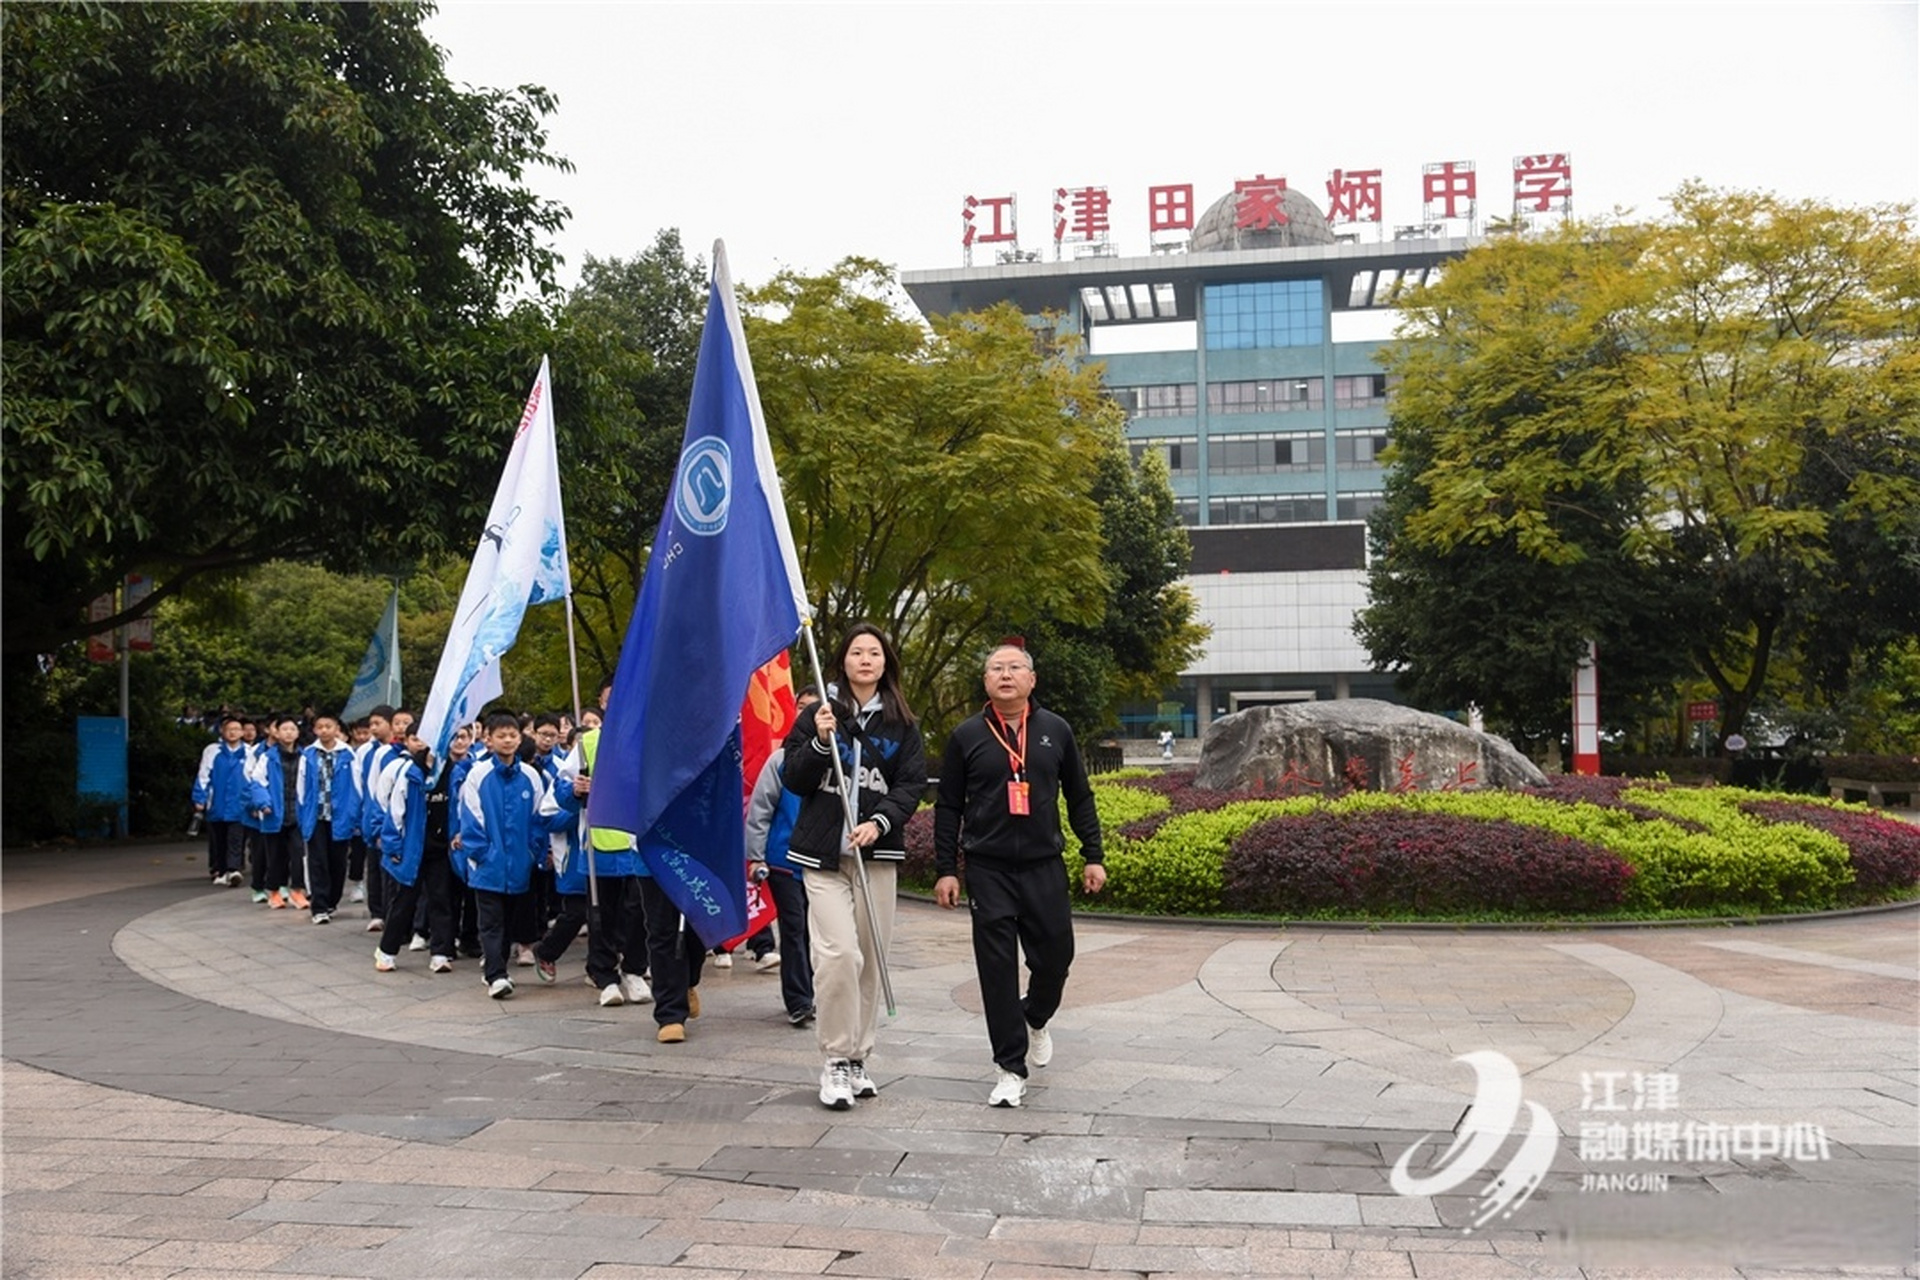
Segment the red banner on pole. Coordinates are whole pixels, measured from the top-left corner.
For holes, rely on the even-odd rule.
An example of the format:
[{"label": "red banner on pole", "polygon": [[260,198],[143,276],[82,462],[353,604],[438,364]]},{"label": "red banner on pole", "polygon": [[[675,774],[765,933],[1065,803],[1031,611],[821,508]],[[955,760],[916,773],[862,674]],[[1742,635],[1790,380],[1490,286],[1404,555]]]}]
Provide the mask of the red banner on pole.
[{"label": "red banner on pole", "polygon": [[[111,630],[92,634],[88,639],[87,656],[91,662],[106,663],[116,661],[118,657],[115,633]],[[115,593],[109,592],[96,597],[90,604],[88,614],[90,621],[97,622],[113,616],[115,610]]]}]

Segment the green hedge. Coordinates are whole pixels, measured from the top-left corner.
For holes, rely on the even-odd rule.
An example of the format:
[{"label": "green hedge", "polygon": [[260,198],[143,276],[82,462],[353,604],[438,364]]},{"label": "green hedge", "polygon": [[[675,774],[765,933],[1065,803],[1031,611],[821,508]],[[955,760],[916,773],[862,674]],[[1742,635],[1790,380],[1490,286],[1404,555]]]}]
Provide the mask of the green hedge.
[{"label": "green hedge", "polygon": [[[1300,827],[1325,853],[1328,878],[1355,876],[1356,860],[1326,841],[1325,830],[1346,830],[1369,851],[1363,871],[1391,862],[1401,883],[1412,864],[1434,880],[1471,884],[1471,863],[1496,836],[1511,856],[1532,856],[1509,826],[1538,829],[1543,852],[1558,838],[1622,861],[1632,872],[1610,893],[1589,898],[1597,905],[1617,897],[1619,906],[1552,918],[1745,915],[1803,911],[1920,895],[1920,829],[1853,806],[1831,806],[1845,821],[1822,822],[1776,803],[1788,797],[1730,787],[1682,788],[1651,782],[1620,783],[1596,790],[1589,781],[1525,792],[1355,792],[1336,797],[1261,799],[1197,791],[1176,778],[1132,772],[1095,779],[1110,878],[1105,894],[1082,902],[1086,908],[1158,915],[1220,915],[1258,903],[1270,915],[1330,914],[1324,894],[1303,892],[1295,906],[1246,891],[1251,871],[1243,868],[1233,895],[1222,890],[1236,858],[1286,859],[1286,840],[1271,827],[1243,842],[1246,832],[1282,817],[1311,815],[1335,821],[1336,827]],[[923,889],[932,883],[931,811],[923,810],[909,827],[905,884]],[[1481,914],[1511,919],[1517,908],[1511,892],[1495,889],[1478,908],[1446,893],[1448,918]],[[1396,919],[1418,909],[1423,896],[1408,889],[1399,907],[1376,895],[1366,901]],[[1457,832],[1459,866],[1446,865],[1445,840],[1436,848],[1436,830]],[[1120,834],[1123,825],[1165,813],[1140,839]],[[1075,884],[1080,870],[1077,842],[1068,837],[1067,863]],[[1410,814],[1457,820],[1439,827],[1408,822]],[[1868,872],[1856,884],[1855,852]],[[1474,824],[1501,824],[1487,827],[1476,842]],[[1307,873],[1291,859],[1288,874]]]}]

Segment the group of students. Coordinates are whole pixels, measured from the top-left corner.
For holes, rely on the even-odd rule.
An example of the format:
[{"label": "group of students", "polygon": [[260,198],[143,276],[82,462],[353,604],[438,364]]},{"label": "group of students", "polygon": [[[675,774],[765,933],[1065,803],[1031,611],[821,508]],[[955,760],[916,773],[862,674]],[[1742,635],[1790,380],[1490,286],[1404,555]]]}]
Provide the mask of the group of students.
[{"label": "group of students", "polygon": [[[408,713],[382,706],[344,730],[336,716],[316,715],[308,745],[294,716],[269,717],[263,742],[239,716],[225,716],[198,769],[193,801],[206,820],[212,881],[238,887],[250,862],[254,901],[308,910],[315,924],[330,922],[345,896],[368,904],[376,970],[389,973],[424,936],[430,972],[452,972],[456,955],[479,956],[489,996],[504,1000],[514,992],[510,966],[533,967],[542,982],[556,981],[556,963],[584,930],[587,976],[602,1006],[652,1002],[659,1043],[681,1044],[700,1009],[698,988],[707,949],[652,876],[630,833],[592,828],[584,820],[599,740],[598,713],[566,744],[561,719],[496,712],[454,734],[444,762],[435,761]],[[764,931],[748,944],[764,970],[778,969],[788,1022],[815,1027],[822,1058],[820,1103],[839,1111],[880,1091],[867,1065],[875,1050],[906,828],[929,784],[925,747],[888,638],[871,624],[853,626],[832,657],[839,682],[801,693],[795,725],[753,782],[745,814],[750,878],[764,883],[776,906],[779,953]],[[1053,1051],[1047,1025],[1058,1008],[1074,951],[1058,797],[1081,844],[1087,893],[1104,886],[1100,826],[1082,761],[1067,722],[1031,702],[1033,663],[1020,644],[997,647],[984,668],[988,704],[950,735],[935,802],[936,903],[956,907],[965,870],[975,955],[997,1076],[990,1104],[1020,1106],[1030,1065],[1045,1066]]]}]

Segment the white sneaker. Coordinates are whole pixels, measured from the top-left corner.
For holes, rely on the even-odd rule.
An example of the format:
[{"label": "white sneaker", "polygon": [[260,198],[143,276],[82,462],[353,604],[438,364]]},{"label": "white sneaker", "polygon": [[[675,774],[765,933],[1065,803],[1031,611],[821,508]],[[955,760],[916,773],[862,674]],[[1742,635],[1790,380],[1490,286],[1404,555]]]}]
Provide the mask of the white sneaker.
[{"label": "white sneaker", "polygon": [[531,967],[537,962],[531,948],[516,943],[513,948],[513,964],[522,967]]},{"label": "white sneaker", "polygon": [[1043,1027],[1033,1028],[1028,1029],[1029,1039],[1028,1061],[1035,1067],[1046,1067],[1053,1057],[1053,1044],[1049,1030]]},{"label": "white sneaker", "polygon": [[713,957],[713,967],[720,969],[732,969],[734,962],[732,954],[727,952],[720,952]]},{"label": "white sneaker", "polygon": [[998,1080],[990,1095],[989,1105],[996,1107],[1019,1107],[1022,1103],[1026,1089],[1027,1081],[1022,1077],[1009,1071],[1001,1070],[998,1074]]},{"label": "white sneaker", "polygon": [[868,1074],[864,1062],[856,1060],[850,1063],[852,1088],[856,1098],[864,1098],[877,1097],[879,1091],[877,1085]]},{"label": "white sneaker", "polygon": [[453,971],[453,964],[451,958],[443,955],[435,955],[430,958],[429,965],[429,971],[433,973],[448,973]]},{"label": "white sneaker", "polygon": [[599,993],[598,1003],[602,1007],[616,1007],[624,1005],[626,1001],[621,987],[618,983],[608,983]]},{"label": "white sneaker", "polygon": [[383,919],[376,917],[370,920],[365,931],[371,934],[376,934],[384,932],[385,924]]},{"label": "white sneaker", "polygon": [[363,882],[357,881],[353,883],[349,898],[350,903],[364,903],[366,899],[365,887]]},{"label": "white sneaker", "polygon": [[377,972],[392,972],[396,970],[395,957],[386,953],[376,947],[374,954],[374,967]]},{"label": "white sneaker", "polygon": [[514,989],[511,979],[503,977],[492,982],[489,986],[488,993],[491,998],[499,1000],[508,998],[512,996]]},{"label": "white sneaker", "polygon": [[780,969],[781,959],[778,952],[768,952],[754,960],[754,968],[760,972],[772,972]]},{"label": "white sneaker", "polygon": [[834,1059],[827,1062],[822,1070],[819,1097],[822,1104],[831,1109],[843,1111],[851,1108],[855,1097],[852,1075],[852,1064],[847,1059]]},{"label": "white sneaker", "polygon": [[426,951],[430,945],[428,940],[425,936],[415,933],[408,946],[409,951],[416,952]]},{"label": "white sneaker", "polygon": [[638,975],[623,975],[620,981],[622,995],[629,1004],[641,1004],[653,1002],[653,995],[647,982]]}]

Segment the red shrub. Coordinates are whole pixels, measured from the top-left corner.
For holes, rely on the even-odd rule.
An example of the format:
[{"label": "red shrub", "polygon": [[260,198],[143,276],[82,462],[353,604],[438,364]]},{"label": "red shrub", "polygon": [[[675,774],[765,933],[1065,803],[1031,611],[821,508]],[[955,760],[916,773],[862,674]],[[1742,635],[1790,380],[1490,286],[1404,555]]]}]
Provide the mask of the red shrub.
[{"label": "red shrub", "polygon": [[1575,839],[1507,821],[1483,821],[1450,815],[1386,812],[1356,814],[1316,813],[1276,818],[1250,827],[1231,846],[1223,868],[1223,904],[1229,911],[1294,915],[1328,909],[1375,913],[1513,912],[1571,914],[1604,912],[1620,906],[1633,869],[1617,855]]},{"label": "red shrub", "polygon": [[1855,874],[1854,897],[1870,901],[1893,894],[1910,892],[1920,881],[1920,828],[1904,822],[1876,815],[1788,801],[1755,801],[1741,805],[1743,811],[1772,822],[1796,822],[1831,834],[1848,846]]}]

